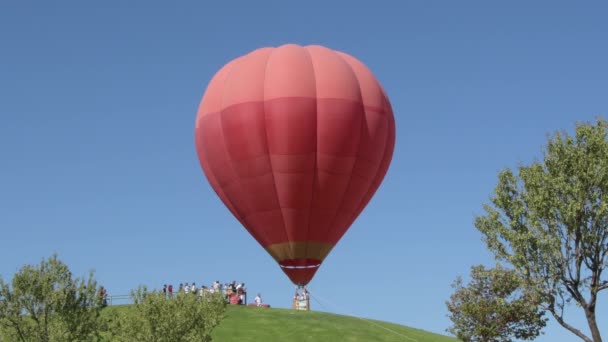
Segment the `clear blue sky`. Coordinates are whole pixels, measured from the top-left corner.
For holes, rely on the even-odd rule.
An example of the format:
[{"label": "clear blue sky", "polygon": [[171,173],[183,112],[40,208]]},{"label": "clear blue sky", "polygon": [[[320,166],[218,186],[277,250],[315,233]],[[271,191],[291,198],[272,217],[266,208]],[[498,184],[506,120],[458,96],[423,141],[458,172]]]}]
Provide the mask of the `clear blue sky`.
[{"label": "clear blue sky", "polygon": [[[563,129],[572,132],[575,122],[608,115],[608,6],[605,2],[513,1],[386,1],[358,6],[356,1],[187,1],[158,3],[151,1],[72,1],[50,2],[3,1],[0,8],[0,274],[7,280],[24,263],[36,263],[55,252],[79,275],[94,267],[97,279],[113,294],[125,294],[140,283],[159,288],[163,283],[244,281],[251,293],[262,292],[266,302],[277,307],[289,307],[294,288],[275,263],[226,210],[206,181],[198,163],[193,140],[195,112],[207,83],[215,72],[228,61],[259,47],[289,43],[320,44],[352,54],[367,64],[387,90],[396,116],[397,140],[393,161],[384,182],[371,202],[325,262],[310,286],[313,294],[332,302],[335,306],[314,304],[313,309],[354,314],[441,333],[450,325],[444,303],[452,291],[450,284],[459,275],[468,275],[470,265],[494,263],[472,223],[493,191],[499,169],[539,158],[548,133]],[[552,321],[541,341],[573,341],[577,339]],[[608,335],[608,300],[603,292],[598,305],[598,325]],[[587,331],[582,315],[571,315],[574,324]]]}]

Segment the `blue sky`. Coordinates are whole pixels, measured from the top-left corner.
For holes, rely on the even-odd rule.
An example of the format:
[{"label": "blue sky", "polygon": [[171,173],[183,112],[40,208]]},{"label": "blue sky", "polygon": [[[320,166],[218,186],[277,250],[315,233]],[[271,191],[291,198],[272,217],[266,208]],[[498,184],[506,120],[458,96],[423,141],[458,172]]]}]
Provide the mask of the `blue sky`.
[{"label": "blue sky", "polygon": [[[141,283],[155,288],[167,283],[244,280],[251,293],[262,292],[266,302],[277,307],[289,307],[294,288],[276,264],[225,209],[208,184],[198,164],[193,138],[196,109],[209,79],[226,62],[259,47],[290,43],[323,45],[355,55],[375,73],[391,99],[396,118],[397,140],[393,161],[384,182],[373,199],[323,265],[310,285],[312,293],[333,305],[313,303],[315,309],[385,320],[443,334],[450,323],[444,303],[451,293],[450,283],[459,275],[468,275],[470,265],[494,263],[472,223],[493,191],[499,170],[539,158],[548,133],[564,129],[571,132],[576,121],[588,121],[608,113],[608,5],[602,2],[516,1],[389,1],[358,5],[353,1],[202,2],[105,1],[19,2],[0,4],[0,273],[6,280],[24,263],[35,263],[55,252],[79,275],[95,268],[97,278],[113,294],[124,294]],[[552,321],[540,341],[572,341],[576,338]],[[598,303],[598,324],[608,335],[608,300],[603,292]],[[575,306],[568,318],[585,332],[587,325]]]}]

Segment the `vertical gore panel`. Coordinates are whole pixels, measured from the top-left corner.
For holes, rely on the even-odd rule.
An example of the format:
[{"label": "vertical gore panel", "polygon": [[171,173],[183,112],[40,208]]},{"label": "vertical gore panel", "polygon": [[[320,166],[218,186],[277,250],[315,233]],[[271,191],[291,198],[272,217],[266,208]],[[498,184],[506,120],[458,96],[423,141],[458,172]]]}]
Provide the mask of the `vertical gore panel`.
[{"label": "vertical gore panel", "polygon": [[386,97],[379,83],[367,67],[351,56],[338,52],[340,56],[351,68],[357,77],[365,110],[365,118],[361,130],[361,143],[359,147],[357,160],[353,168],[350,183],[345,195],[345,200],[331,226],[331,230],[328,234],[328,241],[336,244],[367,204],[384,176],[386,169],[382,170],[382,161],[388,149],[392,152],[394,140],[390,141],[389,132],[392,127],[388,116],[392,116],[390,105],[386,106]]},{"label": "vertical gore panel", "polygon": [[240,219],[244,219],[248,211],[248,203],[243,200],[242,192],[237,188],[229,186],[240,182],[232,167],[228,152],[225,145],[223,131],[221,127],[221,118],[219,113],[210,113],[201,117],[200,122],[202,132],[200,135],[200,139],[202,147],[201,149],[206,161],[209,165],[208,171],[213,174],[219,188],[231,202]]},{"label": "vertical gore panel", "polygon": [[[233,215],[245,226],[243,218],[232,203],[233,200],[228,197],[222,189],[214,170],[218,171],[210,164],[208,153],[205,148],[211,142],[205,143],[205,136],[213,135],[213,131],[220,129],[211,123],[201,125],[200,122],[205,115],[213,115],[217,116],[221,109],[222,87],[227,75],[238,60],[238,58],[227,64],[217,72],[209,83],[198,109],[195,125],[195,145],[201,166],[210,184],[221,200],[228,208]],[[226,149],[222,138],[214,141],[217,149]],[[231,176],[230,171],[222,173]],[[212,131],[205,134],[205,130],[212,130]],[[226,155],[226,153],[220,153],[220,155]]]},{"label": "vertical gore panel", "polygon": [[360,139],[360,132],[364,114],[359,86],[356,76],[350,67],[341,57],[331,50],[317,46],[312,46],[307,48],[310,53],[314,66],[317,88],[317,173],[308,236],[309,240],[327,242],[328,234],[332,227],[332,221],[337,215],[347,189],[354,164],[356,160]]},{"label": "vertical gore panel", "polygon": [[[214,190],[233,215],[238,219],[241,224],[245,225],[244,218],[237,210],[233,204],[233,200],[227,196],[227,195],[221,187],[217,177],[215,175],[217,171],[212,164],[209,163],[208,151],[203,147],[208,146],[204,143],[205,139],[205,135],[201,134],[197,134],[195,139],[200,163],[203,170],[208,179],[210,184]],[[226,172],[222,175],[226,175],[230,176],[230,172]],[[205,123],[205,127],[208,127],[208,123]],[[235,178],[233,174],[231,178]],[[209,117],[205,118],[209,120]],[[219,147],[224,147],[220,145]],[[217,114],[215,114],[216,118]]]},{"label": "vertical gore panel", "polygon": [[283,221],[277,197],[268,149],[265,122],[264,93],[264,80],[268,59],[273,49],[259,49],[241,59],[228,75],[225,82],[223,94],[221,117],[222,127],[231,165],[239,180],[234,186],[241,190],[240,198],[246,205],[246,220],[248,224],[248,229],[257,239],[269,244],[280,242],[286,239],[283,227]]},{"label": "vertical gore panel", "polygon": [[304,48],[296,45],[285,45],[273,50],[268,60],[265,77],[264,88],[263,86],[265,100],[270,100],[278,98],[298,97],[305,98],[316,98],[315,75],[310,57]]},{"label": "vertical gore panel", "polygon": [[[305,241],[309,220],[309,215],[315,172],[316,137],[317,127],[315,77],[310,57],[304,48],[294,45],[287,45],[274,50],[267,62],[264,87],[265,114],[269,151],[271,158],[272,172],[276,187],[277,195],[283,218],[285,233],[289,241]],[[291,254],[298,254],[294,249]]]},{"label": "vertical gore panel", "polygon": [[352,180],[352,174],[357,158],[357,153],[361,140],[361,128],[364,118],[364,113],[361,105],[347,100],[319,100],[319,113],[324,113],[319,124],[319,137],[318,146],[319,152],[317,157],[318,169],[318,179],[312,216],[311,220],[319,220],[309,237],[315,241],[330,242],[328,233],[334,229],[344,230],[348,227],[335,227],[333,222],[346,198],[345,197],[348,187]]},{"label": "vertical gore panel", "polygon": [[384,107],[384,94],[380,85],[370,70],[362,63],[353,57],[347,54],[340,52],[336,52],[351,68],[356,75],[361,93],[362,100],[365,106],[370,108],[374,108],[379,111],[383,111]]},{"label": "vertical gore panel", "polygon": [[[358,208],[358,212],[361,212],[369,202],[377,190],[388,170],[394,150],[395,140],[395,124],[392,109],[389,100],[385,96],[384,101],[384,110],[386,114],[388,130],[386,138],[386,144],[382,158],[378,167],[378,170],[368,190],[361,200]],[[349,225],[356,219],[356,216],[351,217]]]},{"label": "vertical gore panel", "polygon": [[222,96],[221,106],[222,110],[236,104],[240,104],[248,102],[256,102],[263,101],[264,95],[264,81],[265,67],[269,56],[273,49],[269,48],[265,48],[256,50],[245,56],[240,58],[236,64],[231,69],[226,78],[221,90]]}]

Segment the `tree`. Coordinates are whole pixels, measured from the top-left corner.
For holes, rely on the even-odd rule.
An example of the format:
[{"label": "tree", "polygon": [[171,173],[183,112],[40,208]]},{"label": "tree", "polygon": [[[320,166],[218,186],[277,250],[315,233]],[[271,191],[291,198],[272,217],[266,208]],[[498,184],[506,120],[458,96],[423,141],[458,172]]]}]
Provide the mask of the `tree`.
[{"label": "tree", "polygon": [[452,286],[455,290],[446,304],[450,313],[449,317],[454,325],[447,330],[465,342],[510,342],[514,338],[526,340],[531,340],[538,336],[547,323],[544,317],[544,311],[539,309],[537,300],[532,293],[522,292],[521,280],[514,271],[503,268],[499,265],[494,269],[486,270],[482,265],[471,267],[471,282],[464,287],[462,278],[458,277]]},{"label": "tree", "polygon": [[110,329],[112,341],[125,341],[158,342],[163,341],[178,342],[211,341],[211,331],[223,320],[226,304],[224,299],[219,293],[213,294],[206,294],[203,298],[190,294],[178,294],[172,298],[166,298],[164,293],[155,291],[150,292],[144,287],[140,287],[131,293],[134,300],[134,304],[131,310],[126,310],[116,314],[111,320],[114,324]]},{"label": "tree", "polygon": [[0,277],[0,335],[11,341],[86,341],[94,339],[97,335],[100,309],[96,294],[96,283],[91,272],[86,280],[82,278],[73,278],[67,266],[58,259],[56,254],[47,260],[43,259],[39,265],[25,265],[15,274],[10,284],[5,283]]},{"label": "tree", "polygon": [[[527,166],[519,166],[517,175],[508,168],[499,173],[498,182],[490,205],[484,205],[486,215],[477,217],[474,225],[484,236],[487,247],[498,259],[510,263],[525,282],[525,286],[543,299],[543,308],[550,312],[560,325],[585,341],[601,342],[601,335],[595,317],[598,294],[608,288],[608,283],[603,272],[608,265],[608,143],[607,139],[608,125],[602,118],[595,123],[585,123],[577,124],[574,138],[565,133],[557,133],[549,139],[542,161],[537,161]],[[585,312],[591,338],[567,322],[564,317],[564,311],[572,300]]]}]

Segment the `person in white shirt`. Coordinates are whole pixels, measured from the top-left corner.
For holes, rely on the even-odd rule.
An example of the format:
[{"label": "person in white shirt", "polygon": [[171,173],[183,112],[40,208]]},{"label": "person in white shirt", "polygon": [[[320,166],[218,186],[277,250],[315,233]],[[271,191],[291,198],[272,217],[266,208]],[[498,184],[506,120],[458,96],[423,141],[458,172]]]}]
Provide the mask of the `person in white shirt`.
[{"label": "person in white shirt", "polygon": [[197,288],[195,284],[195,282],[193,282],[191,288],[191,293],[192,293],[196,295],[197,293]]},{"label": "person in white shirt", "polygon": [[259,308],[262,304],[262,298],[260,293],[258,293],[254,300],[255,303]]},{"label": "person in white shirt", "polygon": [[190,289],[190,287],[188,283],[185,283],[184,289],[184,293],[187,294],[189,293]]}]

